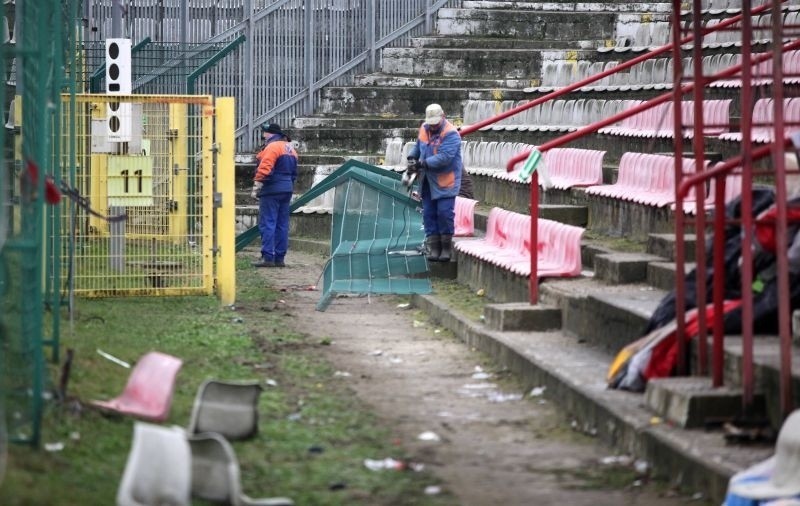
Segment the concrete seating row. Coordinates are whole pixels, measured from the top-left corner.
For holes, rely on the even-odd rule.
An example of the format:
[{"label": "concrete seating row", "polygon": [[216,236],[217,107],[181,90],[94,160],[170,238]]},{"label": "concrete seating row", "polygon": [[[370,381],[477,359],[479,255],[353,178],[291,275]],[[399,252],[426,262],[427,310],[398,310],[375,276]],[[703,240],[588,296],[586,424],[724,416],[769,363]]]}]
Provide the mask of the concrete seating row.
[{"label": "concrete seating row", "polygon": [[[739,168],[732,173],[727,175],[725,183],[724,200],[726,204],[730,202],[741,195],[742,183],[741,169]],[[702,203],[701,209],[707,212],[714,209],[715,200],[716,179],[714,178],[708,181],[708,189],[706,198]],[[691,215],[696,214],[697,208],[697,201],[689,201],[683,203],[684,214]],[[674,203],[670,205],[673,212],[676,208],[676,204]]]},{"label": "concrete seating row", "polygon": [[[774,116],[774,99],[768,98],[757,100],[754,105],[752,120],[753,124],[751,131],[751,140],[755,142],[764,143],[772,142],[774,138],[774,130],[773,126]],[[796,131],[800,129],[800,97],[794,98],[784,98],[783,104],[784,120],[787,132]],[[740,142],[742,139],[742,132],[730,132],[719,135],[719,139],[730,141]]]},{"label": "concrete seating row", "polygon": [[[629,70],[610,75],[592,84],[580,88],[581,91],[618,91],[663,90],[672,88],[673,70],[672,58],[653,58],[633,66]],[[542,73],[542,85],[524,88],[524,92],[549,92],[618,66],[619,61],[593,62],[582,60],[577,62],[563,60],[549,62],[544,65]],[[709,76],[741,63],[741,53],[726,53],[703,56],[703,74]],[[800,51],[794,50],[783,53],[783,62],[784,84],[795,84],[800,81]],[[753,85],[764,85],[772,82],[772,60],[767,60],[753,69]],[[709,83],[710,87],[741,87],[741,78],[730,78]],[[683,75],[689,78],[693,75],[693,57],[682,58]],[[470,123],[476,120],[465,117],[465,122]],[[478,119],[493,115],[484,113]]]},{"label": "concrete seating row", "polygon": [[[662,207],[675,202],[675,164],[674,157],[670,156],[628,152],[621,157],[617,180],[614,184],[593,186],[586,189],[588,195],[605,197],[627,201],[649,206]],[[683,158],[683,174],[695,174],[695,160],[688,158]],[[694,202],[696,197],[693,189],[686,198],[684,202]]]},{"label": "concrete seating row", "polygon": [[[673,102],[667,102],[624,119],[619,124],[599,129],[598,132],[602,134],[644,138],[674,138],[674,106]],[[703,133],[707,136],[716,136],[728,131],[730,123],[730,111],[731,99],[703,101]],[[694,101],[682,101],[681,106],[681,116],[684,127],[684,137],[691,138],[694,134]],[[644,101],[626,100],[621,107],[623,111],[639,105]]]},{"label": "concrete seating row", "polygon": [[[480,131],[519,131],[542,132],[569,132],[618,112],[622,106],[621,102],[601,99],[584,99],[566,100],[560,99],[545,102],[504,119],[497,123],[483,127]],[[498,113],[493,111],[494,106],[492,101],[480,101],[476,100],[469,102],[465,108],[465,123],[474,123],[494,116]],[[503,108],[501,113],[528,102],[526,101],[514,102],[509,100],[508,106]]]},{"label": "concrete seating row", "polygon": [[[634,32],[617,37],[613,45],[602,46],[597,49],[600,53],[611,52],[625,53],[630,52],[642,52],[671,43],[671,27],[669,21],[640,22]],[[703,39],[702,47],[707,49],[726,48],[737,46],[741,46],[741,25],[735,24],[723,29],[706,34]],[[755,29],[753,43],[761,43],[768,42],[772,20],[771,14],[760,14],[752,17],[752,24]],[[798,14],[796,10],[784,12],[783,19],[784,26],[797,26]],[[722,19],[710,19],[703,24],[707,28],[711,28],[724,20]],[[758,30],[759,27],[767,30]]]},{"label": "concrete seating row", "polygon": [[505,163],[513,156],[522,151],[526,151],[532,148],[531,144],[517,142],[473,141],[462,141],[462,161],[465,167],[470,174],[482,175],[494,175],[505,171]]},{"label": "concrete seating row", "polygon": [[[485,238],[457,241],[455,247],[460,254],[470,255],[521,276],[530,276],[531,249],[530,240],[531,217],[496,207],[490,211]],[[583,232],[583,228],[540,218],[537,223],[538,228],[537,261],[537,277],[568,277],[580,275],[581,270],[581,262],[580,243]]]},{"label": "concrete seating row", "polygon": [[[603,159],[607,151],[575,148],[555,148],[543,153],[543,161],[553,187],[564,190],[573,187],[595,185],[602,182]],[[516,182],[530,182],[530,178],[522,181],[519,174],[523,164],[519,164],[515,171],[507,172],[506,167],[507,161],[518,153],[531,150],[536,146],[522,143],[487,142],[483,141],[467,141],[462,144],[462,157],[469,172],[473,174],[493,177]]]}]

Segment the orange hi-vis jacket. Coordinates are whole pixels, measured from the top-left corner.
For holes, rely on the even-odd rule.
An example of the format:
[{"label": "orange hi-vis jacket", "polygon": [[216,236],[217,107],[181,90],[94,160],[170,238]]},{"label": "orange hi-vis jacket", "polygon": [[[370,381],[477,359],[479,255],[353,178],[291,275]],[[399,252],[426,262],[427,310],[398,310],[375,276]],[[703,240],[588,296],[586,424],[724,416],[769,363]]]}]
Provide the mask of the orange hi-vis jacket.
[{"label": "orange hi-vis jacket", "polygon": [[259,163],[253,181],[261,181],[263,186],[258,196],[282,193],[292,193],[297,174],[298,155],[292,144],[279,135],[277,139],[269,140],[263,150],[259,152],[256,156]]}]

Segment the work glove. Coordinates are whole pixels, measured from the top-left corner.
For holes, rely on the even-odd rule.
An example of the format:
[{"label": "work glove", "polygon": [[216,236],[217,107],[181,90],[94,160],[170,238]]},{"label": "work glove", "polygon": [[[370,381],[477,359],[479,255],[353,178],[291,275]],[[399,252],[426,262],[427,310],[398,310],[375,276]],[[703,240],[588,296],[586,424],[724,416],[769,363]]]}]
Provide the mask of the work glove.
[{"label": "work glove", "polygon": [[416,159],[412,157],[408,157],[407,160],[407,166],[406,171],[409,173],[416,173],[418,169],[418,165],[419,161]]},{"label": "work glove", "polygon": [[419,160],[418,160],[416,165],[417,171],[422,170],[426,170],[427,168],[427,162],[423,159]]},{"label": "work glove", "polygon": [[260,181],[255,181],[251,192],[251,198],[255,199],[259,199],[259,194],[261,190],[263,187],[263,183]]}]

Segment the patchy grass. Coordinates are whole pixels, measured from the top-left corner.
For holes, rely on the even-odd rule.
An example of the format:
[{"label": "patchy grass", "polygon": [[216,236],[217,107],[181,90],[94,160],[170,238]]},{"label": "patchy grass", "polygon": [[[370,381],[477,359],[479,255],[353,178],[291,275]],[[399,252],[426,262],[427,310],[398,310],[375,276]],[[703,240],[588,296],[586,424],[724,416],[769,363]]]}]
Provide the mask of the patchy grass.
[{"label": "patchy grass", "polygon": [[433,285],[433,294],[445,302],[451,307],[459,311],[469,318],[474,321],[482,321],[483,312],[484,306],[490,302],[483,296],[478,294],[465,285],[459,284],[456,280],[444,279],[435,279]]},{"label": "patchy grass", "polygon": [[641,253],[646,251],[646,244],[640,241],[636,241],[622,237],[610,237],[598,234],[588,229],[584,233],[584,239],[589,240],[597,244],[611,249],[615,251],[622,252]]},{"label": "patchy grass", "polygon": [[[147,351],[156,350],[181,357],[185,362],[178,376],[170,418],[165,425],[187,426],[196,390],[204,379],[259,379],[266,384],[259,403],[260,431],[254,439],[233,444],[241,465],[244,491],[253,497],[288,496],[299,505],[405,504],[438,505],[456,504],[450,495],[425,496],[424,487],[437,481],[427,472],[369,471],[363,464],[363,459],[404,458],[403,450],[392,443],[390,427],[385,427],[339,382],[332,382],[333,370],[317,356],[322,341],[292,332],[286,314],[276,309],[279,294],[264,287],[262,277],[253,275],[247,259],[240,258],[237,307],[223,309],[213,297],[80,300],[73,331],[64,330],[63,347],[76,350],[66,402],[47,404],[43,427],[44,443],[64,442],[64,450],[55,453],[21,446],[11,447],[7,474],[0,490],[0,502],[4,505],[52,504],[67,505],[113,504],[131,444],[133,419],[104,415],[88,407],[88,400],[112,398],[121,392],[130,371],[97,355],[98,348],[131,363]],[[49,374],[55,380],[60,372],[53,368]],[[278,386],[266,386],[267,379],[274,380]]]}]

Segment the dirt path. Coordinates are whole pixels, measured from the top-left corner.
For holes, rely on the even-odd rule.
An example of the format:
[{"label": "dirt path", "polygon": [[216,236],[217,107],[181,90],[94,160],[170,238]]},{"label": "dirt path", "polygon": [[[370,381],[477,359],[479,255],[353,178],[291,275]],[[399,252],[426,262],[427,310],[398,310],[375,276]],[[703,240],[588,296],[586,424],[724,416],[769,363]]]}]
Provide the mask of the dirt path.
[{"label": "dirt path", "polygon": [[[486,359],[446,333],[432,326],[417,311],[400,308],[390,297],[349,297],[336,299],[324,313],[314,310],[321,292],[297,289],[316,283],[322,267],[322,258],[298,252],[289,252],[286,269],[262,269],[258,271],[275,288],[287,288],[285,302],[297,330],[332,342],[324,349],[328,360],[340,372],[335,380],[343,381],[390,426],[405,449],[442,479],[441,487],[452,492],[462,505],[557,505],[584,506],[625,505],[662,506],[686,504],[686,497],[667,497],[653,485],[633,486],[636,476],[631,466],[623,467],[603,464],[600,460],[613,455],[613,451],[570,429],[570,420],[549,401],[521,392],[504,373],[496,373]],[[440,441],[419,440],[420,433],[433,432]]]}]

